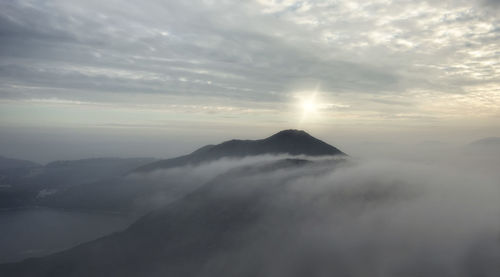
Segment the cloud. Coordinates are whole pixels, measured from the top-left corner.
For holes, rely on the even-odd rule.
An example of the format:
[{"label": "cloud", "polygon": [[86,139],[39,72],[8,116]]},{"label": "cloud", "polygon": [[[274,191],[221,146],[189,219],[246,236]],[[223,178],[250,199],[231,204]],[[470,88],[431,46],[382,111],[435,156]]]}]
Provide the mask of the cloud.
[{"label": "cloud", "polygon": [[499,5],[500,5],[500,1],[498,0],[484,0],[483,2],[487,5],[495,6],[495,7]]},{"label": "cloud", "polygon": [[[132,1],[87,1],[83,2],[18,0],[0,4],[0,85],[1,125],[25,128],[44,126],[63,128],[100,128],[104,126],[148,126],[160,132],[170,126],[200,126],[205,133],[214,132],[212,126],[261,130],[260,135],[273,130],[299,127],[302,112],[295,104],[294,95],[320,87],[322,103],[336,105],[322,109],[301,128],[322,132],[333,141],[339,137],[372,136],[375,131],[384,130],[399,134],[413,131],[426,134],[426,139],[453,133],[469,136],[480,126],[487,137],[499,124],[500,104],[500,71],[497,59],[499,21],[494,9],[483,1],[352,1],[246,1],[238,4],[225,1],[152,1],[139,5]],[[75,102],[97,103],[93,106],[81,105],[77,115],[48,103],[25,103],[31,99],[62,99]],[[393,139],[396,135],[383,133],[384,139]],[[235,131],[224,139],[242,134]],[[6,144],[4,153],[13,147]],[[190,134],[181,130],[185,138]]]},{"label": "cloud", "polygon": [[[472,53],[478,53],[484,62],[492,61],[498,38],[493,34],[498,21],[490,17],[483,17],[483,9],[474,10],[466,3],[458,1],[448,8],[434,1],[418,2],[399,1],[388,4],[383,1],[370,2],[260,1],[235,5],[227,2],[152,2],[139,6],[132,2],[108,3],[89,1],[84,3],[16,1],[2,4],[2,44],[1,48],[3,93],[12,91],[11,84],[70,89],[65,98],[80,100],[86,89],[103,93],[145,93],[193,96],[198,99],[213,97],[224,99],[240,98],[268,102],[282,102],[296,83],[312,81],[320,82],[325,91],[333,94],[352,93],[382,93],[397,94],[416,89],[426,89],[438,94],[458,91],[467,92],[467,85],[476,86],[486,82],[496,82],[496,67],[479,61]],[[33,91],[33,94],[47,93],[46,97],[54,96],[49,92]]]},{"label": "cloud", "polygon": [[[206,277],[228,274],[244,275],[257,271],[259,275],[294,276],[332,274],[351,276],[376,276],[413,275],[468,276],[473,275],[494,276],[500,272],[496,260],[500,257],[499,198],[498,173],[493,170],[487,170],[476,160],[457,165],[448,161],[405,162],[377,159],[369,161],[354,161],[342,165],[325,161],[298,167],[290,166],[268,171],[269,161],[264,161],[242,169],[229,169],[206,185],[203,201],[218,203],[244,202],[252,198],[250,209],[257,220],[230,237],[239,242],[221,252],[212,253],[199,272]],[[225,167],[231,164],[217,162],[218,166],[203,165],[204,169]]]},{"label": "cloud", "polygon": [[[500,193],[498,165],[498,155],[478,152],[466,152],[457,154],[442,154],[439,159],[431,158],[415,161],[375,158],[369,160],[293,157],[285,155],[248,157],[241,159],[223,159],[198,165],[194,165],[129,176],[115,187],[122,193],[130,190],[132,185],[141,189],[140,198],[135,203],[140,207],[160,207],[132,225],[125,233],[113,235],[67,252],[68,257],[75,257],[77,266],[67,268],[71,273],[85,275],[86,261],[95,265],[96,270],[102,270],[114,262],[127,261],[128,266],[115,270],[137,275],[169,275],[180,272],[190,276],[319,276],[332,274],[346,276],[412,276],[416,275],[443,276],[497,276],[500,272],[497,261],[500,257],[500,225],[498,220]],[[134,252],[121,251],[108,245],[120,245],[128,249],[133,245]],[[48,259],[31,262],[45,262],[58,264],[59,255]],[[149,251],[150,255],[144,256],[142,251]],[[103,262],[103,255],[110,259]]]},{"label": "cloud", "polygon": [[[349,160],[344,162],[323,158],[308,162],[287,159],[293,158],[310,159],[306,157],[274,156],[249,157],[242,159],[224,159],[195,166],[180,167],[131,177],[137,182],[157,182],[160,193],[155,193],[154,206],[167,205],[140,221],[149,229],[169,219],[180,233],[168,233],[178,241],[189,241],[183,249],[187,256],[175,252],[176,257],[190,266],[194,275],[213,276],[247,276],[253,274],[265,276],[320,276],[324,275],[363,276],[427,275],[434,276],[497,276],[500,272],[497,261],[500,256],[500,225],[498,220],[500,195],[499,174],[494,165],[498,163],[498,156],[469,152],[416,161],[375,158],[367,160]],[[149,272],[173,273],[179,264],[162,261],[162,265],[148,264]],[[168,186],[175,183],[183,192],[174,199],[161,196],[168,196]],[[182,211],[182,220],[171,213],[185,204],[191,208]],[[205,255],[201,261],[189,259],[199,251]],[[196,245],[212,244],[225,246],[202,249]],[[226,234],[215,238],[203,237],[212,232]],[[168,238],[161,253],[170,253]],[[196,243],[199,238],[203,243]]]}]

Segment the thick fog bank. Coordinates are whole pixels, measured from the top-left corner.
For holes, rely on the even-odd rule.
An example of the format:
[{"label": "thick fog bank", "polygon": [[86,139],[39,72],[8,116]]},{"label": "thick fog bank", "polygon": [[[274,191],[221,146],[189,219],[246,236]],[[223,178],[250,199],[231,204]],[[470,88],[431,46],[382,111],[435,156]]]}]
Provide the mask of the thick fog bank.
[{"label": "thick fog bank", "polygon": [[[147,187],[147,193],[143,193],[143,197],[137,197],[134,201],[134,209],[139,210],[149,210],[161,207],[181,198],[186,195],[205,185],[216,178],[223,178],[227,181],[232,179],[225,175],[236,170],[246,174],[249,169],[259,170],[276,162],[291,159],[313,161],[320,161],[339,160],[328,156],[310,157],[301,155],[293,156],[284,154],[282,155],[266,155],[250,156],[242,158],[224,158],[209,162],[165,169],[161,169],[149,172],[132,173],[126,176],[124,182],[127,186],[142,187]],[[261,174],[258,170],[255,174]],[[274,170],[271,166],[270,171]],[[229,177],[234,177],[234,174]]]},{"label": "thick fog bank", "polygon": [[334,274],[344,276],[499,276],[500,270],[500,174],[492,165],[494,158],[477,156],[468,160],[466,156],[451,155],[430,161],[406,162],[385,159],[353,160],[342,164],[322,161],[303,165],[266,170],[265,163],[260,166],[229,170],[234,161],[228,163],[220,162],[205,165],[188,171],[212,178],[214,172],[227,172],[213,180],[207,199],[217,202],[233,199],[245,199],[251,195],[258,195],[251,210],[260,216],[238,236],[238,242],[230,250],[216,253],[204,263],[199,276],[210,276],[220,274],[246,276],[257,274],[261,276],[303,276],[307,274],[322,276]]}]

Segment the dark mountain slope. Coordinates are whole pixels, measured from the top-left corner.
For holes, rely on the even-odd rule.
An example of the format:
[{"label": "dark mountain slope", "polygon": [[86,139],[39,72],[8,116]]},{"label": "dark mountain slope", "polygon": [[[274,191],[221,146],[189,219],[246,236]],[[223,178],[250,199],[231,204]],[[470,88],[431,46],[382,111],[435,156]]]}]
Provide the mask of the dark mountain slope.
[{"label": "dark mountain slope", "polygon": [[0,170],[9,169],[29,168],[40,166],[40,165],[34,162],[25,160],[15,159],[0,156]]},{"label": "dark mountain slope", "polygon": [[320,156],[345,155],[342,151],[316,138],[301,130],[284,130],[264,139],[258,140],[230,140],[217,145],[208,145],[201,148],[188,155],[156,162],[138,168],[135,172],[147,172],[155,170],[181,166],[188,164],[195,164],[227,157],[241,157],[268,154],[282,154],[297,155]]}]

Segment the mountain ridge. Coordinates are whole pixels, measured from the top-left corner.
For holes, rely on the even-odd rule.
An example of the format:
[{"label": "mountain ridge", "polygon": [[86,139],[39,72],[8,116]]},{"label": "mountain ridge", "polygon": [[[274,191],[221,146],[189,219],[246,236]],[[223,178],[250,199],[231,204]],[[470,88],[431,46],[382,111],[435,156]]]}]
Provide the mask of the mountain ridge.
[{"label": "mountain ridge", "polygon": [[41,166],[41,165],[35,162],[27,160],[14,158],[4,156],[0,156],[0,170],[3,169],[8,169],[25,168],[29,168]]},{"label": "mountain ridge", "polygon": [[139,173],[150,172],[155,170],[187,165],[188,164],[198,164],[203,162],[216,160],[221,158],[230,157],[238,158],[242,157],[269,154],[283,154],[296,155],[319,156],[332,156],[337,155],[346,156],[346,154],[335,147],[327,143],[312,136],[303,130],[287,129],[274,134],[264,139],[252,140],[242,140],[236,139],[225,141],[216,145],[207,145],[200,148],[191,153],[186,155],[154,162],[135,169],[132,173]]}]

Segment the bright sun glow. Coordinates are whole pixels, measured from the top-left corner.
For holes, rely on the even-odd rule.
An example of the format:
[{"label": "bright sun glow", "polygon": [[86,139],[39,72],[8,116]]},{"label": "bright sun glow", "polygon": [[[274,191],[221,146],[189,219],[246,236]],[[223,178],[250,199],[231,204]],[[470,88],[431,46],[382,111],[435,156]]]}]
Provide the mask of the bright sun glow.
[{"label": "bright sun glow", "polygon": [[317,104],[315,103],[314,99],[305,99],[302,104],[303,112],[306,113],[310,113],[315,112],[317,108]]},{"label": "bright sun glow", "polygon": [[317,95],[318,93],[316,89],[315,91],[311,92],[308,93],[298,97],[300,100],[298,104],[301,113],[301,117],[299,122],[299,126],[300,128],[302,124],[307,122],[316,117],[319,109],[319,105],[317,101]]}]

